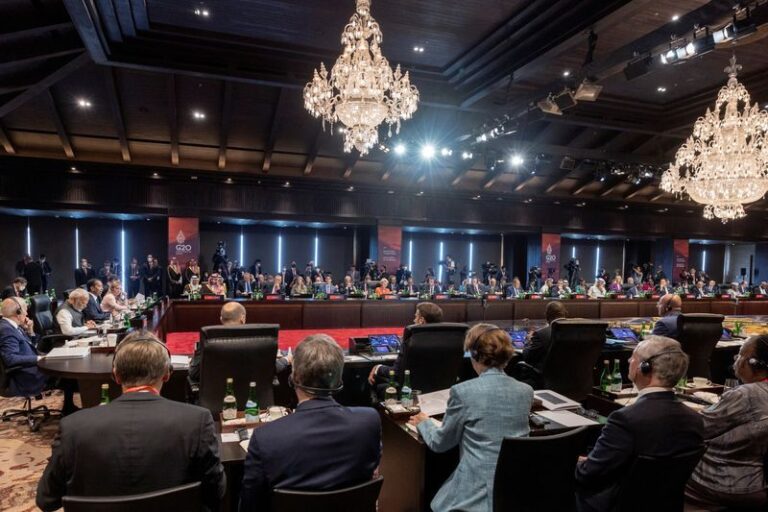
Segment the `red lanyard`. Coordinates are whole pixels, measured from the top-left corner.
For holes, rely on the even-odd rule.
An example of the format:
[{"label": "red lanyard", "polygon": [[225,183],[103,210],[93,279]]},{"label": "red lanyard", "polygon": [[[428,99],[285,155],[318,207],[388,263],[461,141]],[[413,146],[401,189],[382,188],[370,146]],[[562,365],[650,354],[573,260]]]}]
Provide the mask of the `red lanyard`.
[{"label": "red lanyard", "polygon": [[159,391],[153,387],[151,386],[146,385],[144,386],[140,386],[128,388],[124,390],[124,393],[139,392],[149,392],[156,395],[159,395]]}]

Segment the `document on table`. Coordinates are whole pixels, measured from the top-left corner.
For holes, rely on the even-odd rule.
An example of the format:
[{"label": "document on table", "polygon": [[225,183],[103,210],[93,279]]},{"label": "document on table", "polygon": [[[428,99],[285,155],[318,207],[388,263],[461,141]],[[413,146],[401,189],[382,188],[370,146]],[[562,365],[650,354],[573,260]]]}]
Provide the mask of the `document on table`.
[{"label": "document on table", "polygon": [[434,416],[444,414],[447,408],[447,404],[450,393],[450,389],[445,389],[440,391],[419,395],[419,404],[420,410],[428,416]]},{"label": "document on table", "polygon": [[746,340],[722,340],[717,343],[716,347],[718,348],[731,347],[739,347],[743,345]]},{"label": "document on table", "polygon": [[567,410],[560,410],[556,411],[538,411],[536,414],[558,424],[568,427],[575,427],[582,426],[597,425],[598,422]]},{"label": "document on table", "polygon": [[172,365],[175,367],[188,367],[190,363],[191,358],[186,355],[172,355],[171,358]]},{"label": "document on table", "polygon": [[87,357],[90,352],[90,347],[57,347],[53,349],[45,355],[45,359],[52,360],[77,359]]}]

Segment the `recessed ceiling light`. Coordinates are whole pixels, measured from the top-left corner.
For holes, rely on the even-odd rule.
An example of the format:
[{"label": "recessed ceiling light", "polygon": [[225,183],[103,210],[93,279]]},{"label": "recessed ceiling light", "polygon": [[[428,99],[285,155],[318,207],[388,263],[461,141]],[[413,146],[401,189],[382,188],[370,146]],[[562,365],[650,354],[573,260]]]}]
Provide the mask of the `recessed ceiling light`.
[{"label": "recessed ceiling light", "polygon": [[569,77],[571,73],[570,70],[564,70],[562,74],[563,77]]},{"label": "recessed ceiling light", "polygon": [[206,18],[210,16],[210,12],[207,8],[203,7],[199,8],[195,8],[193,12],[194,12],[195,15]]},{"label": "recessed ceiling light", "polygon": [[399,156],[401,156],[405,154],[407,149],[405,145],[401,143],[399,143],[395,145],[394,150],[395,154]]},{"label": "recessed ceiling light", "polygon": [[156,172],[155,172],[151,175],[155,178],[158,178],[159,176],[160,175]]},{"label": "recessed ceiling light", "polygon": [[664,86],[661,86],[657,87],[657,92],[661,93],[665,93],[667,90],[668,89]]},{"label": "recessed ceiling light", "polygon": [[289,181],[286,181],[282,186],[285,188],[289,188],[291,185]]},{"label": "recessed ceiling light", "polygon": [[191,180],[197,180],[198,178],[198,177],[193,175],[192,177],[191,175]]},{"label": "recessed ceiling light", "polygon": [[232,178],[227,178],[225,181],[225,183],[230,184],[234,183],[233,182]]},{"label": "recessed ceiling light", "polygon": [[353,192],[355,190],[354,186],[349,186],[347,189],[348,192]]},{"label": "recessed ceiling light", "polygon": [[424,53],[425,49],[423,46],[414,46],[412,50],[416,53]]},{"label": "recessed ceiling light", "polygon": [[678,21],[680,17],[678,14],[674,14],[671,19],[674,22]]},{"label": "recessed ceiling light", "polygon": [[423,196],[424,192],[422,191],[420,191],[415,195],[419,196]]},{"label": "recessed ceiling light", "polygon": [[393,194],[395,193],[394,190],[388,190],[387,193],[389,194]]},{"label": "recessed ceiling light", "polygon": [[206,118],[206,114],[203,112],[198,110],[194,110],[193,112],[192,110],[192,117],[196,120],[203,120]]},{"label": "recessed ceiling light", "polygon": [[430,144],[425,144],[421,149],[420,153],[422,158],[426,160],[430,160],[436,156],[436,150],[434,146]]},{"label": "recessed ceiling light", "polygon": [[554,201],[555,206],[556,205],[560,205],[562,203],[559,201]]},{"label": "recessed ceiling light", "polygon": [[577,203],[576,206],[582,208],[580,207],[585,207],[586,205],[586,203],[584,202],[579,202],[581,203]]},{"label": "recessed ceiling light", "polygon": [[481,195],[478,194],[478,195],[473,196],[472,200],[479,200],[481,199]]},{"label": "recessed ceiling light", "polygon": [[443,157],[447,157],[452,156],[453,152],[450,148],[442,148],[441,150],[441,154]]},{"label": "recessed ceiling light", "polygon": [[82,98],[82,97],[77,99],[77,104],[79,108],[86,109],[91,108],[92,104],[87,98]]},{"label": "recessed ceiling light", "polygon": [[[462,159],[464,160],[468,160],[473,158],[473,154],[470,152],[465,151],[463,152],[462,153]],[[767,107],[768,109],[768,104]]]},{"label": "recessed ceiling light", "polygon": [[[511,157],[511,164],[516,167],[520,166],[524,163],[524,159],[521,155],[516,154]],[[503,160],[499,162],[503,162]]]}]

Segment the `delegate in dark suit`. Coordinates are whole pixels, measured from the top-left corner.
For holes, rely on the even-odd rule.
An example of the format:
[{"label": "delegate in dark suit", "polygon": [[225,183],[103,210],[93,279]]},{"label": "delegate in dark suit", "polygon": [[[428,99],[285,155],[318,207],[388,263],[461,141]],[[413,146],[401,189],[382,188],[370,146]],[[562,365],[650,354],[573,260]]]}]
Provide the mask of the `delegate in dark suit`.
[{"label": "delegate in dark suit", "polygon": [[23,297],[23,292],[18,292],[13,286],[9,286],[5,288],[4,288],[1,295],[0,296],[0,300],[4,300],[8,298],[15,297]]},{"label": "delegate in dark suit", "polygon": [[45,375],[40,372],[37,366],[38,354],[33,344],[34,340],[7,319],[0,319],[0,356],[6,368],[21,367],[9,375],[9,385],[8,394],[15,396],[34,396],[41,393],[48,379]]},{"label": "delegate in dark suit", "polygon": [[548,352],[551,342],[551,324],[533,332],[530,342],[523,350],[523,360],[527,363],[540,371],[542,370],[544,360]]},{"label": "delegate in dark suit", "polygon": [[319,397],[299,403],[294,413],[255,430],[249,444],[245,462],[243,485],[239,511],[246,512],[268,509],[267,504],[272,488],[320,491],[337,489],[359,484],[371,479],[379,464],[381,453],[381,426],[378,413],[373,408],[359,407],[343,407],[329,397]]},{"label": "delegate in dark suit", "polygon": [[594,448],[585,461],[578,464],[576,470],[577,493],[581,511],[610,511],[620,483],[637,455],[668,457],[690,452],[703,445],[703,420],[698,414],[677,400],[672,391],[659,391],[641,395],[634,404],[615,411],[609,417]]},{"label": "delegate in dark suit", "polygon": [[682,313],[679,311],[673,311],[665,316],[660,318],[655,324],[651,334],[669,337],[674,339],[677,335],[677,328],[678,316]]},{"label": "delegate in dark suit", "polygon": [[43,269],[39,262],[35,261],[31,261],[24,267],[24,276],[27,281],[27,290],[30,295],[33,295],[39,293],[43,290]]},{"label": "delegate in dark suit", "polygon": [[84,286],[89,280],[96,277],[94,269],[89,268],[85,270],[81,268],[77,268],[74,272],[75,278],[75,286],[80,287]]},{"label": "delegate in dark suit", "polygon": [[219,443],[210,412],[202,408],[166,399],[149,392],[132,392],[124,394],[106,406],[84,409],[61,420],[60,431],[53,445],[52,456],[38,485],[36,503],[43,511],[51,511],[60,508],[63,495],[88,496],[116,496],[142,493],[176,486],[202,480],[203,503],[211,510],[218,510],[219,502],[225,491],[226,479],[219,458]]},{"label": "delegate in dark suit", "polygon": [[92,320],[97,322],[101,322],[110,318],[111,314],[103,311],[99,303],[96,299],[93,294],[89,293],[89,298],[88,302],[84,311],[85,320]]}]

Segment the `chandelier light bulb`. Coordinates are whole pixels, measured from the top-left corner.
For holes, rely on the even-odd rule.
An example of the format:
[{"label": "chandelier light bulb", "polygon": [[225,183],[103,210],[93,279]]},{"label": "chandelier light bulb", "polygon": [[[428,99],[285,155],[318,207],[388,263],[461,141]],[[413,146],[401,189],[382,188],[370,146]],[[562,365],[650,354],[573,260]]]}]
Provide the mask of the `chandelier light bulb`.
[{"label": "chandelier light bulb", "polygon": [[420,153],[422,158],[426,160],[430,160],[434,158],[436,154],[436,150],[434,146],[430,144],[425,144],[421,149]]}]

